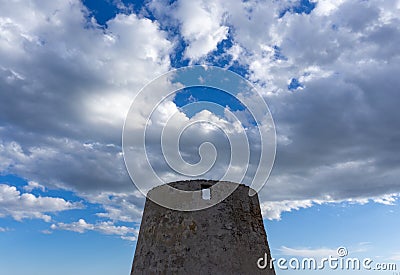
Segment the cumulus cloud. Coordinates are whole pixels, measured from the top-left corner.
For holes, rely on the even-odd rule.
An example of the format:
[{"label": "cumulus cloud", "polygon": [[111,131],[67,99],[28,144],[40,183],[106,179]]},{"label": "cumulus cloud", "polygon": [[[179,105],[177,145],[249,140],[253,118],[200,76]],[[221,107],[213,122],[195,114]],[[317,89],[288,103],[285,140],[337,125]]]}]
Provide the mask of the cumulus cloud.
[{"label": "cumulus cloud", "polygon": [[314,12],[315,13],[318,15],[323,16],[325,15],[326,16],[338,9],[338,7],[346,0],[339,0],[335,1],[331,0],[318,0],[316,8]]},{"label": "cumulus cloud", "polygon": [[82,204],[77,202],[71,202],[67,201],[62,198],[50,197],[38,197],[30,193],[21,193],[16,187],[5,184],[0,184],[0,217],[10,216],[18,221],[28,218],[32,219],[33,218],[42,219],[47,222],[51,222],[52,217],[48,214],[62,211],[82,208]]},{"label": "cumulus cloud", "polygon": [[[325,202],[351,200],[359,202],[369,198],[373,201],[380,201],[375,198],[400,192],[397,177],[399,170],[394,164],[399,162],[392,149],[399,147],[399,134],[395,127],[400,119],[396,106],[400,103],[396,95],[400,83],[396,76],[400,70],[399,62],[400,52],[394,49],[398,36],[398,19],[392,15],[400,12],[394,1],[317,1],[316,9],[309,14],[288,12],[281,18],[277,19],[281,6],[268,4],[269,10],[262,19],[256,16],[258,11],[266,7],[255,2],[245,1],[252,8],[236,5],[243,13],[229,13],[228,20],[235,34],[232,53],[243,52],[232,56],[241,64],[248,66],[250,72],[248,76],[266,97],[274,116],[278,137],[278,151],[274,169],[268,183],[260,194],[261,200],[271,202],[270,217],[279,217],[279,212],[305,207],[317,201]],[[240,30],[245,27],[239,14],[245,14],[249,25],[263,26],[265,30],[258,35],[240,35]],[[290,91],[287,85],[294,79],[299,80],[302,90]],[[248,42],[247,37],[256,38],[252,43]]]},{"label": "cumulus cloud", "polygon": [[217,45],[228,37],[229,28],[226,24],[226,9],[220,1],[213,1],[195,0],[190,2],[182,0],[177,1],[171,5],[167,1],[161,0],[154,0],[149,5],[151,9],[163,23],[170,27],[173,26],[179,28],[179,34],[187,45],[184,51],[184,58],[190,59],[190,63],[202,60],[211,52],[217,49]]},{"label": "cumulus cloud", "polygon": [[76,232],[81,233],[88,231],[97,231],[103,234],[110,235],[116,235],[121,236],[122,239],[133,241],[136,240],[138,233],[138,229],[133,228],[125,226],[118,226],[114,225],[111,221],[99,222],[95,224],[87,223],[84,219],[80,219],[76,222],[68,223],[62,223],[52,224],[50,228],[53,230],[64,230]]},{"label": "cumulus cloud", "polygon": [[308,208],[312,206],[313,206],[314,202],[311,200],[302,200],[298,201],[294,200],[285,200],[287,201],[269,202],[265,202],[260,205],[261,210],[263,217],[272,220],[280,220],[281,218],[281,213],[286,212],[290,212],[294,210],[298,210],[302,208]]},{"label": "cumulus cloud", "polygon": [[43,192],[45,191],[45,187],[42,185],[34,181],[30,181],[29,180],[28,185],[27,185],[23,187],[26,191],[30,192],[35,189],[38,189],[42,191]]},{"label": "cumulus cloud", "polygon": [[400,193],[395,193],[393,194],[385,194],[380,196],[370,197],[360,197],[350,198],[342,200],[337,200],[333,199],[331,195],[326,195],[320,199],[289,200],[285,200],[267,201],[262,202],[260,206],[262,213],[263,217],[270,220],[280,220],[282,213],[296,211],[303,208],[308,208],[316,205],[320,205],[328,203],[333,204],[340,204],[344,205],[359,204],[363,205],[371,202],[386,205],[394,205],[398,201],[400,197]]},{"label": "cumulus cloud", "polygon": [[218,2],[212,2],[200,0],[194,1],[178,1],[176,13],[174,15],[181,24],[181,34],[188,44],[187,48],[185,50],[185,57],[195,61],[209,53],[211,51],[216,49],[218,43],[227,38],[229,28],[223,24],[224,16],[222,8],[219,6]]},{"label": "cumulus cloud", "polygon": [[[221,55],[245,68],[247,78],[262,92],[269,104],[277,126],[278,144],[276,164],[267,186],[259,193],[266,217],[278,219],[282,212],[311,206],[318,203],[372,201],[393,205],[400,190],[399,181],[398,152],[400,136],[398,124],[400,57],[398,46],[400,42],[399,4],[392,0],[346,1],[319,0],[311,13],[286,12],[281,18],[281,12],[300,1],[199,1],[153,1],[147,5],[155,15],[155,20],[146,19],[145,14],[119,14],[108,22],[106,27],[100,28],[79,0],[44,1],[31,0],[27,2],[9,1],[0,10],[0,167],[2,173],[16,174],[32,182],[24,188],[29,193],[35,189],[60,188],[71,190],[89,202],[102,204],[104,211],[97,216],[115,221],[132,221],[140,218],[143,198],[136,194],[124,166],[120,139],[123,122],[131,100],[148,81],[171,68],[170,55],[177,57],[177,35],[184,39],[183,54],[191,63],[202,62],[223,40],[230,40]],[[213,130],[206,135],[202,126],[189,130],[182,144],[184,158],[194,164],[198,159],[198,144],[209,136],[224,149],[226,137]],[[159,141],[156,136],[149,136],[151,148],[150,159],[166,180],[177,179],[159,156]],[[181,110],[170,100],[156,114],[153,134],[158,134],[165,115]],[[23,194],[7,184],[4,188],[19,200],[30,198],[37,202],[45,199],[28,193]],[[49,218],[40,210],[35,214],[22,212],[20,216],[12,212],[3,214],[22,218],[29,217]],[[206,177],[214,178],[224,171],[222,164]],[[290,90],[287,86],[295,79],[303,88]],[[191,120],[181,113],[182,124]],[[143,156],[137,156],[137,166],[144,160]],[[210,120],[220,118],[207,114]],[[148,107],[144,101],[140,108]]]},{"label": "cumulus cloud", "polygon": [[[79,1],[60,1],[51,5],[41,1],[30,1],[31,5],[19,8],[20,2],[12,2],[6,6],[11,10],[2,10],[2,17],[6,21],[2,26],[2,45],[0,52],[3,61],[0,69],[2,97],[1,103],[2,121],[14,127],[15,136],[22,135],[19,131],[30,132],[29,136],[19,138],[29,139],[30,144],[44,142],[41,138],[58,137],[83,140],[82,139],[113,143],[117,143],[125,114],[131,99],[140,88],[155,76],[168,70],[169,66],[169,52],[171,43],[165,38],[166,34],[159,30],[157,24],[147,19],[139,19],[135,14],[127,15],[119,15],[109,23],[106,33],[86,19],[85,9]],[[18,10],[22,10],[35,16],[25,15],[35,24],[20,20]],[[53,112],[56,105],[57,112]]]},{"label": "cumulus cloud", "polygon": [[[159,29],[157,22],[131,14],[120,14],[107,23],[106,31],[99,27],[79,0],[72,1],[30,1],[26,3],[10,0],[0,12],[0,57],[2,61],[0,68],[0,129],[1,133],[0,148],[0,166],[2,173],[12,173],[51,188],[61,188],[81,193],[93,192],[93,197],[106,192],[118,192],[123,194],[134,191],[123,162],[120,143],[123,122],[131,100],[138,91],[149,81],[156,76],[167,71],[170,65],[169,56],[172,44],[167,38],[167,34]],[[30,190],[35,187],[31,185],[25,190]]]},{"label": "cumulus cloud", "polygon": [[132,222],[136,222],[140,220],[142,214],[142,210],[144,205],[144,196],[137,190],[127,193],[112,193],[108,192],[96,193],[90,192],[92,193],[83,194],[83,198],[94,203],[102,205],[104,209],[104,212],[100,212],[96,214],[98,217],[105,218],[109,219],[113,221]]}]

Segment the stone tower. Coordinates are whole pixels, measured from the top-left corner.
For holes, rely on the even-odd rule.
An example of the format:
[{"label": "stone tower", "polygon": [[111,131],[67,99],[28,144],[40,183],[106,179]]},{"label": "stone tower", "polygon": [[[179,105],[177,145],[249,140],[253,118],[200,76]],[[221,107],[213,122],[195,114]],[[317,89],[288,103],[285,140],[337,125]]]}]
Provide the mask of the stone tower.
[{"label": "stone tower", "polygon": [[[156,187],[148,193],[141,224],[131,274],[235,274],[276,274],[272,268],[258,269],[257,260],[266,254],[269,262],[270,253],[257,195],[249,196],[249,187],[242,185],[238,185],[237,189],[221,202],[208,208],[196,211],[182,211],[172,210],[159,205],[151,200],[151,196],[162,196],[162,186]],[[169,185],[177,189],[188,191],[203,190],[195,200],[212,200],[218,195],[215,181],[194,180],[170,183]],[[231,188],[234,183],[224,182],[218,182],[219,186]],[[208,193],[208,197],[204,197],[204,193]]]}]

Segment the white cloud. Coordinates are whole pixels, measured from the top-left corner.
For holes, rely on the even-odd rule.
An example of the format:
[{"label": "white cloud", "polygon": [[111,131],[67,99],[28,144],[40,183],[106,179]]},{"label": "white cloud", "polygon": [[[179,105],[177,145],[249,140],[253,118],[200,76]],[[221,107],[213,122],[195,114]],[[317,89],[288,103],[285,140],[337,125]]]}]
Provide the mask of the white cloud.
[{"label": "white cloud", "polygon": [[[139,219],[144,200],[135,195],[124,166],[120,144],[121,128],[131,100],[147,82],[170,68],[170,54],[174,54],[175,34],[162,31],[159,24],[173,27],[180,26],[181,35],[186,42],[185,56],[193,62],[200,61],[231,33],[233,47],[225,50],[242,66],[249,69],[248,77],[267,98],[277,126],[279,140],[276,165],[268,183],[259,195],[266,218],[279,219],[281,213],[322,203],[336,202],[365,203],[371,201],[390,205],[394,203],[400,190],[398,179],[400,171],[395,164],[400,162],[398,154],[398,94],[400,67],[398,46],[400,42],[399,3],[391,0],[359,1],[318,1],[316,9],[309,14],[286,13],[284,17],[278,18],[279,13],[286,4],[281,1],[232,1],[226,2],[178,1],[169,8],[165,1],[161,7],[171,13],[167,20],[151,20],[132,14],[115,16],[103,30],[86,18],[88,12],[78,0],[42,1],[36,0],[25,3],[10,0],[0,10],[0,118],[0,170],[4,173],[17,174],[33,182],[24,189],[62,188],[73,191],[90,202],[103,204],[104,212],[97,215],[116,221],[130,221]],[[190,130],[183,150],[189,161],[197,161],[198,143],[206,136],[203,127]],[[165,179],[176,180],[159,156],[157,136],[150,136],[152,160]],[[165,117],[178,109],[169,101],[155,118],[161,127]],[[15,217],[38,217],[49,219],[48,215],[28,209],[26,213],[12,212]],[[289,92],[287,87],[292,78],[297,78],[304,87],[301,91]],[[209,131],[216,144],[225,149],[224,137]],[[217,177],[222,170],[223,164],[206,177]],[[217,117],[201,113],[202,117],[217,121]],[[27,194],[26,199],[34,197],[39,202],[42,198]],[[137,162],[139,167],[144,158],[138,155]],[[17,198],[25,196],[14,189]],[[145,101],[139,108],[148,108]]]},{"label": "white cloud", "polygon": [[62,198],[48,197],[36,197],[35,195],[28,193],[22,193],[14,186],[4,184],[0,184],[0,217],[10,216],[19,221],[28,218],[32,219],[33,218],[42,219],[47,222],[51,222],[51,216],[47,214],[68,210],[83,208],[80,203],[66,201]]},{"label": "white cloud", "polygon": [[27,185],[23,187],[25,191],[31,192],[32,190],[37,189],[41,190],[43,192],[45,191],[45,187],[42,185],[34,181],[30,181],[29,180],[28,185]]},{"label": "white cloud", "polygon": [[389,194],[385,195],[381,196],[383,197],[374,198],[372,199],[374,202],[386,205],[395,205],[400,195],[400,194]]},{"label": "white cloud", "polygon": [[308,208],[314,205],[312,200],[302,200],[298,201],[294,200],[285,200],[287,201],[271,202],[265,202],[261,203],[260,207],[262,212],[263,217],[272,220],[280,220],[281,218],[281,214],[284,212],[290,212],[294,210],[298,210],[302,208]]},{"label": "white cloud", "polygon": [[100,222],[94,224],[88,223],[83,219],[79,219],[77,222],[69,223],[62,223],[52,224],[51,227],[52,230],[64,230],[76,232],[81,233],[88,231],[96,231],[108,235],[117,235],[122,237],[120,238],[127,240],[132,240],[130,241],[136,240],[138,233],[138,229],[132,228],[125,226],[118,226],[114,225],[114,223],[110,221]]},{"label": "white cloud", "polygon": [[79,221],[68,224],[63,223],[53,224],[51,225],[51,229],[56,230],[54,229],[59,229],[71,231],[81,233],[83,233],[88,230],[92,230],[94,229],[94,225],[86,223],[87,222],[83,219],[79,219]]},{"label": "white cloud", "polygon": [[180,0],[177,4],[177,9],[174,15],[176,19],[180,21],[181,25],[181,34],[188,44],[187,48],[185,50],[185,57],[191,59],[192,61],[196,61],[216,49],[218,43],[227,38],[229,29],[228,26],[224,25],[224,11],[217,0],[212,2],[201,0],[190,1]]},{"label": "white cloud", "polygon": [[345,0],[319,0],[315,1],[317,4],[317,5],[314,12],[319,15],[322,16],[327,16],[329,15],[337,9]]},{"label": "white cloud", "polygon": [[120,237],[124,240],[127,240],[133,242],[137,240],[137,237],[135,236],[122,236]]},{"label": "white cloud", "polygon": [[334,200],[329,194],[319,199],[295,200],[269,201],[262,202],[260,206],[262,213],[263,217],[270,220],[280,220],[282,213],[295,211],[299,210],[303,208],[308,208],[317,205],[328,204],[339,204],[344,205],[359,204],[363,205],[372,202],[387,205],[394,205],[398,201],[400,197],[400,193],[396,193],[392,194],[386,194],[381,196],[363,197]]},{"label": "white cloud", "polygon": [[126,194],[116,193],[110,193],[104,192],[96,194],[88,194],[84,195],[84,198],[92,203],[101,204],[106,212],[100,212],[96,214],[98,217],[107,218],[113,221],[132,222],[136,222],[140,221],[141,216],[144,203],[144,196],[138,191],[136,190]]},{"label": "white cloud", "polygon": [[83,192],[89,189],[103,191],[126,192],[132,191],[132,186],[123,163],[120,144],[122,126],[131,101],[137,92],[150,80],[169,69],[170,65],[169,55],[172,49],[172,44],[167,38],[167,33],[160,30],[158,23],[145,18],[140,18],[134,14],[120,14],[108,22],[106,31],[86,19],[88,12],[79,0],[65,0],[48,3],[41,1],[32,1],[28,4],[10,0],[0,12],[1,24],[0,56],[2,63],[0,70],[0,113],[1,117],[0,168],[2,172],[16,174],[47,187],[65,188],[74,191]]}]

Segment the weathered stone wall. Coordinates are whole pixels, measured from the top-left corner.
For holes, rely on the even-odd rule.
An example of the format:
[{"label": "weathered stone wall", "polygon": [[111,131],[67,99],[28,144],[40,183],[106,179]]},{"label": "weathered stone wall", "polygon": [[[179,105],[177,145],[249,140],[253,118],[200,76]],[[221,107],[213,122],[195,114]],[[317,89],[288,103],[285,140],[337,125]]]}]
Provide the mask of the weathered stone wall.
[{"label": "weathered stone wall", "polygon": [[[249,197],[249,187],[240,184],[237,189],[228,197],[218,204],[206,209],[190,212],[171,210],[163,207],[148,199],[146,201],[132,268],[132,274],[275,274],[274,270],[269,269],[261,270],[257,267],[257,260],[266,253],[270,255],[267,239],[261,214],[257,195]],[[171,183],[169,185],[182,190],[200,190],[203,183],[213,185],[217,182],[197,180]],[[215,191],[211,189],[211,197],[216,196]],[[149,192],[158,192],[156,188]]]}]

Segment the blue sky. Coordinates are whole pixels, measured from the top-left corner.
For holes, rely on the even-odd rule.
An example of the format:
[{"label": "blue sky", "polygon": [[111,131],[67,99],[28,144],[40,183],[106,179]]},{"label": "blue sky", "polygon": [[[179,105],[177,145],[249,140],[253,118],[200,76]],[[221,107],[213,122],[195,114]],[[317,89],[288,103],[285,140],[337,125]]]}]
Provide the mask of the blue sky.
[{"label": "blue sky", "polygon": [[[325,256],[325,252],[344,246],[353,257],[371,258],[378,263],[397,263],[400,269],[400,242],[396,235],[399,227],[400,163],[399,101],[400,73],[400,2],[391,0],[351,1],[347,0],[228,1],[183,1],[71,0],[49,1],[30,0],[25,2],[3,1],[0,11],[0,246],[0,274],[128,274],[131,267],[144,199],[128,177],[121,152],[121,133],[125,116],[134,97],[148,82],[172,69],[195,64],[219,66],[237,73],[254,85],[268,104],[276,125],[277,149],[275,165],[267,184],[258,194],[273,257]],[[162,104],[154,119],[162,122],[165,114],[182,111],[185,104],[204,100],[227,106],[239,116],[245,110],[236,99],[216,90],[196,88],[182,91]],[[158,162],[156,137],[150,136],[149,153],[155,157],[154,166],[164,179],[181,179]],[[204,132],[200,128],[191,130],[193,144],[201,143]],[[277,274],[309,274],[308,272],[277,270]],[[190,157],[192,148],[184,143],[181,150]],[[211,119],[224,119],[221,113],[207,115]],[[388,271],[371,271],[370,274],[393,274]],[[215,143],[224,142],[218,135],[214,135]],[[342,274],[363,273],[336,271]]]}]

